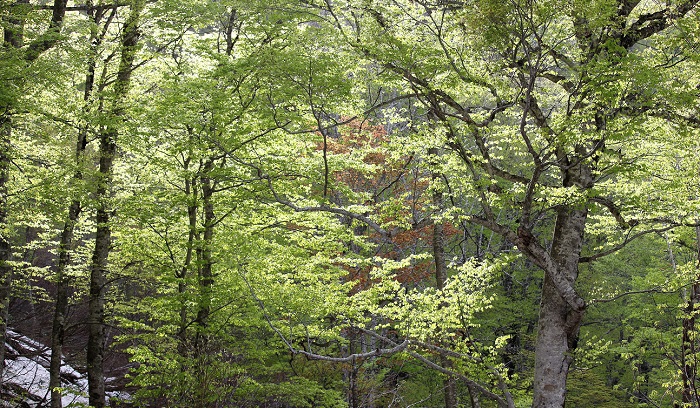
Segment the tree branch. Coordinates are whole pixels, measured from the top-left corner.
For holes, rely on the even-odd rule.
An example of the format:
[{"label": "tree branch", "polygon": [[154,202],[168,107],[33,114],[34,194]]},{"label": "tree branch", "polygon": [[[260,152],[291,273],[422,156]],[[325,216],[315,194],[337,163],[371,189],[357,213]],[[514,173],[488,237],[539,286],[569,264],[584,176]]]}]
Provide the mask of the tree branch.
[{"label": "tree branch", "polygon": [[626,31],[620,38],[620,44],[628,50],[640,41],[662,31],[672,25],[674,19],[683,17],[696,7],[700,0],[691,0],[679,4],[675,10],[669,7],[657,12],[646,14],[642,14]]},{"label": "tree branch", "polygon": [[268,185],[276,201],[292,209],[297,212],[327,212],[345,216],[363,222],[382,236],[385,237],[391,237],[391,233],[380,226],[379,224],[372,220],[367,216],[355,213],[345,209],[325,205],[317,206],[305,206],[301,207],[291,202],[280,197],[272,185],[271,179],[268,175],[263,175],[262,178],[268,180]]},{"label": "tree branch", "polygon": [[[499,407],[514,408],[514,403],[505,383],[500,375],[496,375],[499,380],[499,389],[504,392],[505,398],[494,393],[482,385],[467,377],[464,374],[447,369],[438,364],[433,362],[424,356],[414,351],[406,352],[412,357],[417,359],[425,364],[429,367],[444,374],[458,378],[479,391],[484,396],[498,403]],[[397,343],[391,339],[369,330],[361,329],[360,330],[390,344],[396,345]],[[424,343],[406,339],[413,345],[428,346]],[[433,351],[437,351],[433,345]]]},{"label": "tree branch", "polygon": [[522,225],[518,228],[517,233],[507,227],[497,223],[495,220],[472,216],[469,220],[479,225],[481,225],[500,235],[507,240],[515,244],[519,250],[538,266],[549,276],[560,295],[569,305],[573,309],[577,311],[583,311],[586,307],[585,301],[576,292],[572,284],[560,273],[558,265],[544,247],[541,246],[529,229]]},{"label": "tree branch", "polygon": [[670,230],[679,226],[678,224],[672,224],[662,228],[658,228],[641,231],[635,234],[627,236],[624,241],[617,245],[616,245],[609,249],[589,256],[581,256],[579,259],[579,263],[591,262],[616,252],[623,248],[627,245],[632,241],[638,238],[646,235],[652,233],[657,233],[664,232]]}]

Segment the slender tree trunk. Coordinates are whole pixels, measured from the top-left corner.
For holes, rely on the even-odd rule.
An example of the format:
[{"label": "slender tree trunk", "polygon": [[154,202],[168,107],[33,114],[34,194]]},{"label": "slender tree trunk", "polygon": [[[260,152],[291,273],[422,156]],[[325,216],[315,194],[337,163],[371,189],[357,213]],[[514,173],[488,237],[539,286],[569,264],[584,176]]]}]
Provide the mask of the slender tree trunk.
[{"label": "slender tree trunk", "polygon": [[[111,245],[111,228],[109,224],[112,212],[108,208],[108,204],[103,202],[98,209],[96,218],[97,226],[95,238],[95,247],[92,258],[89,294],[89,336],[87,350],[87,365],[89,389],[89,397],[90,407],[101,408],[105,406],[105,389],[103,360],[105,339],[104,332],[104,293],[108,263],[108,257]],[[109,136],[106,132],[102,137],[100,149],[100,173],[106,177],[100,184],[110,182],[113,160],[113,156],[116,146],[108,140]],[[103,185],[96,190],[96,195],[104,201],[109,198],[107,185]]]},{"label": "slender tree trunk", "polygon": [[[178,280],[178,293],[180,301],[178,338],[178,353],[184,359],[180,369],[183,373],[191,369],[187,363],[184,363],[191,352],[188,346],[188,318],[187,279],[192,267],[193,252],[200,239],[200,235],[197,228],[197,218],[199,209],[198,198],[198,190],[197,177],[194,177],[185,179],[185,192],[187,199],[188,227],[189,231],[185,258],[182,266],[179,272],[175,272]],[[191,396],[187,395],[187,387],[180,387],[180,400],[185,401]],[[184,168],[187,171],[192,158],[185,159]]]},{"label": "slender tree trunk", "polygon": [[213,272],[212,244],[215,221],[214,205],[212,201],[214,190],[214,184],[210,177],[210,173],[213,168],[213,162],[210,158],[204,164],[200,181],[202,192],[202,210],[204,218],[203,225],[203,241],[200,248],[201,266],[198,270],[199,290],[198,308],[196,317],[197,329],[195,347],[197,370],[200,375],[198,388],[196,394],[196,406],[203,408],[209,406],[206,393],[210,386],[207,382],[208,362],[207,348],[209,337],[208,329],[211,310],[212,287],[214,282]]},{"label": "slender tree trunk", "polygon": [[56,298],[53,322],[52,327],[49,388],[51,392],[51,408],[62,408],[60,369],[61,371],[65,328],[65,320],[67,315],[69,291],[69,285],[65,278],[65,271],[70,262],[70,248],[72,244],[74,227],[79,217],[81,210],[81,206],[80,201],[74,200],[70,205],[68,218],[65,223],[61,235],[59,246],[59,257],[56,275]]},{"label": "slender tree trunk", "polygon": [[91,266],[88,313],[89,333],[87,351],[88,383],[89,405],[95,408],[103,408],[105,404],[104,356],[105,340],[104,313],[106,274],[108,270],[108,258],[111,248],[111,219],[114,213],[111,203],[112,193],[113,166],[117,148],[118,122],[124,114],[123,103],[128,93],[136,52],[136,47],[139,37],[138,22],[144,6],[144,0],[137,0],[131,3],[131,12],[124,24],[121,42],[121,57],[116,79],[112,115],[115,120],[100,132],[99,161],[99,178],[95,192],[95,198],[97,202],[95,245]]},{"label": "slender tree trunk", "polygon": [[[9,315],[9,306],[13,277],[13,269],[11,265],[12,257],[12,249],[9,236],[11,229],[8,223],[8,193],[9,173],[11,161],[10,152],[11,148],[12,122],[12,103],[0,105],[0,384],[1,386],[4,370],[6,349],[5,345]],[[8,19],[5,23],[3,35],[3,47],[18,49],[23,46],[23,29],[24,23],[23,18],[13,18]]]},{"label": "slender tree trunk", "polygon": [[[13,270],[11,266],[12,250],[8,235],[11,229],[8,223],[7,202],[9,177],[12,124],[12,112],[15,107],[11,102],[0,105],[0,386],[2,382],[5,360],[5,345],[9,312],[9,304],[13,279]],[[30,63],[40,56],[43,52],[51,48],[58,40],[58,35],[66,12],[67,0],[54,0],[52,16],[47,31],[31,43],[22,57],[21,63]],[[8,8],[11,14],[3,23],[3,48],[21,49],[24,45],[24,25],[27,9],[28,0],[17,0]],[[20,78],[17,84],[20,88],[24,80]]]},{"label": "slender tree trunk", "polygon": [[[186,348],[187,340],[187,302],[185,295],[187,288],[186,279],[192,263],[193,251],[199,238],[199,234],[197,230],[198,199],[197,186],[197,178],[185,179],[185,193],[187,197],[188,203],[187,211],[188,215],[188,238],[185,258],[181,270],[175,275],[178,279],[178,293],[181,298],[180,313],[180,325],[178,335],[180,342],[178,346],[180,354],[184,357],[189,352]],[[184,170],[188,171],[190,158],[186,158]]]},{"label": "slender tree trunk", "polygon": [[[560,408],[564,406],[566,393],[566,380],[572,360],[571,352],[576,348],[583,311],[572,309],[559,293],[549,273],[545,273],[539,317],[539,328],[536,343],[535,356],[534,394],[533,407],[542,408]],[[578,208],[563,207],[558,210],[551,253],[559,271],[572,286],[578,276],[578,266],[587,214],[587,207]]]},{"label": "slender tree trunk", "polygon": [[8,235],[9,231],[7,220],[7,205],[9,173],[9,164],[10,160],[8,156],[10,146],[11,122],[11,118],[8,113],[0,117],[0,387],[2,384],[6,349],[5,345],[6,341],[7,325],[9,317],[9,303],[11,292],[13,273],[13,269],[11,265],[12,251]]},{"label": "slender tree trunk", "polygon": [[479,394],[477,390],[472,386],[474,385],[468,385],[469,394],[470,398],[471,406],[473,408],[481,408],[481,406],[479,398]]},{"label": "slender tree trunk", "polygon": [[683,386],[682,397],[682,404],[676,406],[691,407],[697,407],[695,384],[696,380],[697,369],[694,363],[694,356],[697,351],[695,345],[695,316],[698,293],[700,290],[700,284],[696,281],[691,287],[691,293],[689,294],[685,309],[685,315],[682,322],[682,350],[680,367],[682,367],[681,374]]},{"label": "slender tree trunk", "polygon": [[[349,375],[349,397],[348,395],[349,408],[360,408],[360,394],[358,388],[358,380],[359,368],[356,361],[353,360],[350,365],[350,368],[348,369]],[[353,346],[353,342],[351,339],[349,350],[349,355],[356,352]],[[352,337],[356,339],[356,336]]]},{"label": "slender tree trunk", "polygon": [[[433,238],[432,236],[433,255],[435,266],[435,276],[437,289],[442,292],[445,288],[447,277],[447,271],[444,246],[445,245],[444,226],[442,221],[433,221]],[[443,381],[444,391],[445,408],[457,408],[456,383],[454,377],[449,376]],[[438,210],[440,216],[444,206],[442,192],[438,190],[433,195],[433,203]],[[450,360],[442,355],[441,363],[444,367],[449,369],[452,365]],[[429,148],[427,153],[431,156],[437,156],[439,153],[437,148]],[[432,176],[433,182],[439,180],[441,176],[439,172],[433,172]],[[435,165],[436,160],[432,160]]]},{"label": "slender tree trunk", "polygon": [[[696,355],[698,351],[696,345],[697,340],[696,319],[696,315],[700,298],[700,274],[698,274],[690,289],[690,293],[687,296],[687,301],[682,326],[681,373],[683,386],[682,397],[682,406],[696,407],[700,406],[700,397],[697,392],[697,388],[696,384],[697,374]],[[696,227],[696,248],[697,252],[696,259],[697,265],[696,269],[700,269],[700,227]]]},{"label": "slender tree trunk", "polygon": [[204,346],[206,342],[206,326],[207,328],[211,307],[211,294],[213,283],[213,273],[212,244],[215,220],[214,208],[212,200],[214,190],[213,183],[210,177],[210,173],[213,168],[213,162],[209,159],[203,167],[200,182],[202,190],[202,200],[204,220],[203,241],[201,252],[202,264],[199,273],[199,298],[197,315],[196,320],[199,327],[200,333],[198,333],[198,346]]},{"label": "slender tree trunk", "polygon": [[[444,252],[444,226],[442,222],[435,222],[433,226],[433,255],[435,260],[436,280],[438,290],[443,291],[445,286],[447,277],[446,264]],[[443,381],[444,389],[445,408],[457,408],[456,382],[454,377],[449,376]],[[443,356],[440,361],[444,367],[449,369],[452,365],[450,360]],[[441,203],[442,197],[442,193],[435,193],[436,199]]]},{"label": "slender tree trunk", "polygon": [[[65,276],[65,272],[70,263],[70,252],[74,237],[74,229],[82,210],[82,205],[79,199],[73,198],[68,211],[68,215],[61,234],[58,250],[59,255],[56,276],[56,298],[52,330],[50,372],[51,408],[62,408],[61,393],[60,389],[61,385],[60,371],[62,362],[63,346],[65,338],[65,325],[68,312],[68,301],[70,285]],[[94,87],[97,49],[100,45],[102,38],[98,36],[94,28],[91,34],[92,48],[86,76],[86,83],[83,98],[87,108]],[[79,181],[83,179],[81,168],[87,143],[88,128],[84,125],[78,133],[75,156],[76,165],[78,169],[74,175],[74,180]],[[90,9],[88,12],[95,25],[99,24],[101,19],[101,13]]]}]

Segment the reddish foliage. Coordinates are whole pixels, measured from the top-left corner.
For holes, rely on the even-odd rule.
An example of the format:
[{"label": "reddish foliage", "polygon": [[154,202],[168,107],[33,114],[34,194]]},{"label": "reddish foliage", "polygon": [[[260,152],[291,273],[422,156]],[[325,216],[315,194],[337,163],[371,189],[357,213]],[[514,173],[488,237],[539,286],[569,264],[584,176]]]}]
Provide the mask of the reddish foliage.
[{"label": "reddish foliage", "polygon": [[[338,138],[326,138],[325,151],[337,155],[348,154],[359,149],[365,149],[366,153],[360,158],[364,163],[379,166],[379,171],[369,174],[356,169],[344,169],[332,173],[331,196],[342,202],[348,200],[341,192],[349,190],[358,193],[368,193],[372,198],[360,204],[373,206],[373,217],[386,225],[398,219],[415,219],[429,216],[426,212],[433,197],[427,190],[431,182],[431,175],[428,171],[417,166],[411,155],[392,160],[381,148],[389,142],[390,137],[382,126],[374,125],[358,120],[354,120],[343,126]],[[416,229],[406,229],[393,228],[390,243],[384,238],[370,232],[369,238],[381,243],[380,250],[376,255],[383,258],[398,260],[410,254],[432,252],[432,225],[428,223]],[[400,283],[413,284],[429,279],[434,272],[434,266],[431,259],[425,259],[397,271],[396,278]],[[373,284],[373,280],[369,278],[370,267],[355,268],[345,267],[348,272],[348,279],[358,282],[353,289],[353,294]],[[406,197],[403,204],[403,214],[381,212],[381,203],[387,198]],[[460,232],[451,223],[446,223],[444,227],[445,238],[449,239]],[[318,151],[324,149],[323,140],[317,146]]]}]

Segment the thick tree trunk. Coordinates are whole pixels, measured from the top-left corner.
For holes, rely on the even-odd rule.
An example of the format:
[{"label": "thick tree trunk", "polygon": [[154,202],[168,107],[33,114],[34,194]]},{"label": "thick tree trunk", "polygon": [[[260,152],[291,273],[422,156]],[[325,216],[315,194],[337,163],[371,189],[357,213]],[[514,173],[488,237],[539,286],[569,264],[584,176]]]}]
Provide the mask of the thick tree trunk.
[{"label": "thick tree trunk", "polygon": [[571,361],[569,353],[569,334],[566,330],[566,318],[569,308],[565,301],[560,297],[550,278],[545,275],[539,319],[539,329],[536,344],[533,407],[546,408],[563,407],[566,393],[566,380]]},{"label": "thick tree trunk", "polygon": [[131,6],[131,12],[124,25],[121,42],[121,57],[116,79],[112,115],[115,120],[100,133],[99,166],[99,178],[95,196],[97,202],[95,246],[92,258],[89,295],[88,317],[89,333],[87,351],[88,384],[89,404],[95,408],[103,408],[105,404],[104,361],[105,334],[104,327],[104,312],[106,275],[108,270],[108,258],[111,248],[111,221],[114,211],[111,207],[113,167],[117,147],[118,121],[123,115],[123,102],[128,93],[139,34],[138,21],[144,6],[144,0],[135,0]]},{"label": "thick tree trunk", "polygon": [[[543,286],[535,353],[535,362],[533,408],[562,408],[565,402],[567,376],[572,360],[571,351],[576,348],[583,310],[573,309],[558,290],[551,276],[552,272],[546,271]],[[564,206],[558,210],[551,254],[560,275],[573,286],[578,274],[578,263],[582,246],[587,213],[587,209],[583,204],[581,208]]]}]

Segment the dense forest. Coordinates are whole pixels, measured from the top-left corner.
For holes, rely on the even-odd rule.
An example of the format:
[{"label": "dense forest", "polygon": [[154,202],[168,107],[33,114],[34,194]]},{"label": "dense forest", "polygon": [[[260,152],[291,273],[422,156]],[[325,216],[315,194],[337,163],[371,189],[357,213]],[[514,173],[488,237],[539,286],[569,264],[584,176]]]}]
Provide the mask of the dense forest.
[{"label": "dense forest", "polygon": [[[89,406],[178,407],[538,407],[700,407],[700,74],[700,2],[696,0],[151,0],[1,0],[0,5],[0,380],[0,406]],[[7,341],[18,332],[44,346],[50,378],[43,401],[28,405],[25,391],[12,384],[14,348]],[[85,376],[85,390],[64,382],[66,370]]]}]

